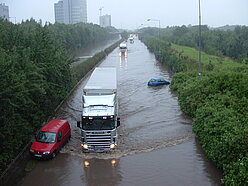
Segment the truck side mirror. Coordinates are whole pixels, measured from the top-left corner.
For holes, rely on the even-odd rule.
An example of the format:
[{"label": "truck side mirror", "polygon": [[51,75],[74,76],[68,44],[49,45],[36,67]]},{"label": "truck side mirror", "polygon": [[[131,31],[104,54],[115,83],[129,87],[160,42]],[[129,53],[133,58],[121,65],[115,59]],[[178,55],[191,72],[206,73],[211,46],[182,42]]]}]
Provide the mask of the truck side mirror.
[{"label": "truck side mirror", "polygon": [[81,128],[80,124],[82,123],[79,121],[77,121],[77,127],[80,128]]},{"label": "truck side mirror", "polygon": [[120,117],[117,117],[117,127],[121,126],[120,125]]}]

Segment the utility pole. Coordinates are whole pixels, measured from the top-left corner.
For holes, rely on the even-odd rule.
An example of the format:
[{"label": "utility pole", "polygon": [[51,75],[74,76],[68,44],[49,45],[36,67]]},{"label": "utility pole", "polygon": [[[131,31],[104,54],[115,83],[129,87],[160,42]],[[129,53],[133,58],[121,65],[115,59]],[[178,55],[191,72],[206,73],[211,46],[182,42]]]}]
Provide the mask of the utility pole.
[{"label": "utility pole", "polygon": [[198,74],[200,80],[202,76],[202,74],[201,70],[202,72],[201,57],[201,11],[200,0],[199,1],[199,50],[198,61],[199,59],[198,64]]},{"label": "utility pole", "polygon": [[158,23],[158,38],[160,38],[160,26],[161,28],[160,24],[160,20],[156,19],[147,19],[147,21],[158,21],[159,25]]}]

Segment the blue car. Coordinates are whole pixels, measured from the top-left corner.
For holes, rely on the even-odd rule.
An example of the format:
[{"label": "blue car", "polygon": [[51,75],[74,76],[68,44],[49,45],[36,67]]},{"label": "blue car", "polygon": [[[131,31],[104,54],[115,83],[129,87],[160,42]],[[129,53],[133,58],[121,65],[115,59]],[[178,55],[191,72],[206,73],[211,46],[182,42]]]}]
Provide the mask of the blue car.
[{"label": "blue car", "polygon": [[148,85],[149,86],[155,86],[164,85],[168,85],[171,83],[163,78],[153,78],[149,80]]}]

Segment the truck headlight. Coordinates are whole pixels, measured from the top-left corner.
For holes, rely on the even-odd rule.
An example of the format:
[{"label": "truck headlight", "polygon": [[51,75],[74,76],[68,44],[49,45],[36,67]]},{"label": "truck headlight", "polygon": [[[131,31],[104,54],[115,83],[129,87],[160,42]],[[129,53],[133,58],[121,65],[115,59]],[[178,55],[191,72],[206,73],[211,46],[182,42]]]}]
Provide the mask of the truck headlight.
[{"label": "truck headlight", "polygon": [[51,154],[49,153],[51,152],[47,151],[42,153],[45,155]]},{"label": "truck headlight", "polygon": [[115,144],[111,144],[110,147],[111,149],[115,148]]},{"label": "truck headlight", "polygon": [[88,145],[86,144],[81,144],[81,147],[85,148],[83,149],[88,149]]},{"label": "truck headlight", "polygon": [[30,152],[34,153],[34,150],[32,149],[30,149]]}]

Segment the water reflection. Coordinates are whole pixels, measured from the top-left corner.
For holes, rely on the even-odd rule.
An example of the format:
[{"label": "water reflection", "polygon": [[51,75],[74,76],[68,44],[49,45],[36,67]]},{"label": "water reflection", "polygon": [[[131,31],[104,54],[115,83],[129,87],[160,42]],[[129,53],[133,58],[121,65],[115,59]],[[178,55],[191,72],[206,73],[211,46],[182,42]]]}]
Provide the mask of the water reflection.
[{"label": "water reflection", "polygon": [[194,145],[196,150],[196,154],[200,160],[201,160],[203,165],[204,171],[209,180],[211,180],[213,183],[213,185],[221,185],[221,179],[219,179],[223,177],[222,171],[218,169],[214,166],[213,162],[209,160],[205,157],[205,154],[197,138],[195,138]]},{"label": "water reflection", "polygon": [[35,166],[33,170],[27,174],[23,180],[21,181],[19,185],[24,186],[44,186],[48,185],[57,186],[64,186],[73,185],[78,186],[83,184],[81,183],[85,181],[82,178],[82,165],[80,164],[81,160],[81,159],[76,156],[74,156],[62,153],[59,153],[54,159],[45,161],[37,161]]},{"label": "water reflection", "polygon": [[119,159],[100,159],[95,158],[91,159],[84,159],[83,163],[84,169],[84,178],[88,186],[99,185],[117,185],[121,182],[122,178],[121,174],[119,170]]},{"label": "water reflection", "polygon": [[125,57],[125,59],[128,55],[128,52],[127,51],[125,52],[119,52],[119,56],[121,57]]},{"label": "water reflection", "polygon": [[127,69],[128,65],[128,59],[126,55],[124,56],[125,55],[120,55],[119,62],[120,69]]}]

